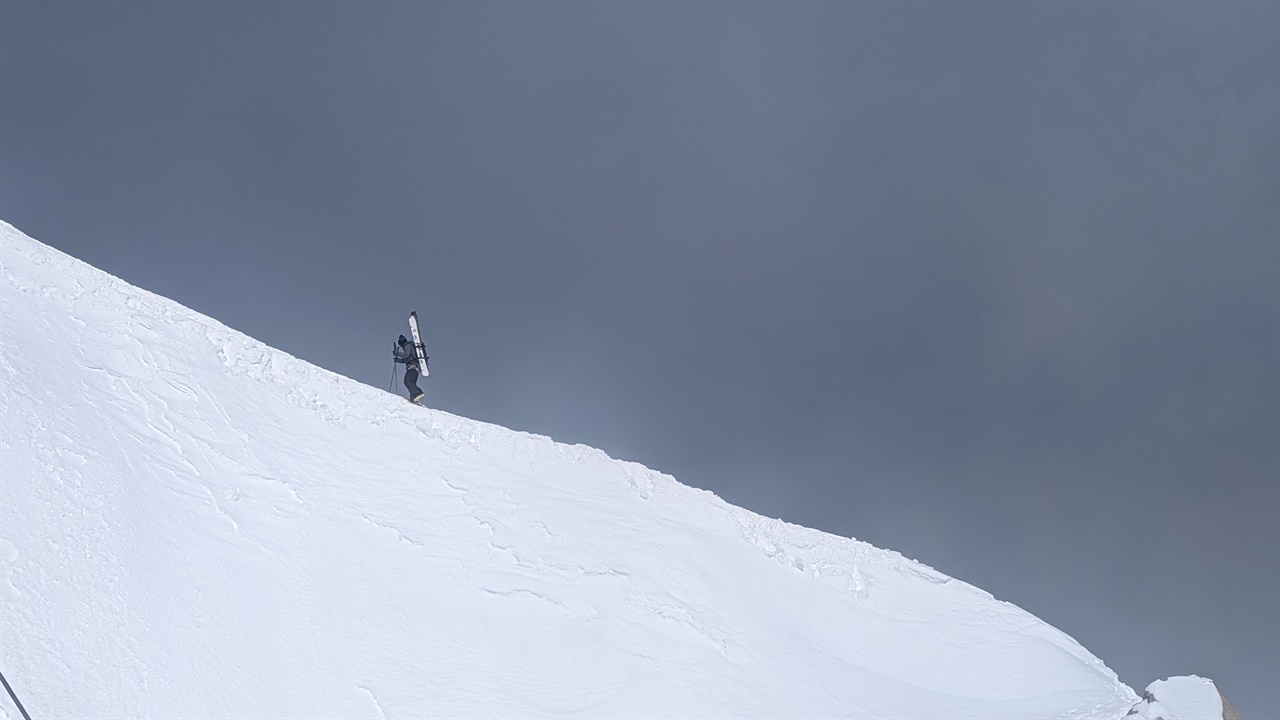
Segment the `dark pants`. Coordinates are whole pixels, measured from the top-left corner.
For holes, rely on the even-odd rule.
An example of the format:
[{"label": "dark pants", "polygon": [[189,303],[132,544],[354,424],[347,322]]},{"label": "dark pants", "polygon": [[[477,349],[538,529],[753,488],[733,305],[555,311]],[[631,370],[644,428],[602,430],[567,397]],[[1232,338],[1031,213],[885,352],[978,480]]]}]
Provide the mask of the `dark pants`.
[{"label": "dark pants", "polygon": [[411,367],[406,370],[404,378],[404,384],[409,392],[409,396],[411,400],[415,399],[424,394],[417,384],[419,373],[417,369]]}]

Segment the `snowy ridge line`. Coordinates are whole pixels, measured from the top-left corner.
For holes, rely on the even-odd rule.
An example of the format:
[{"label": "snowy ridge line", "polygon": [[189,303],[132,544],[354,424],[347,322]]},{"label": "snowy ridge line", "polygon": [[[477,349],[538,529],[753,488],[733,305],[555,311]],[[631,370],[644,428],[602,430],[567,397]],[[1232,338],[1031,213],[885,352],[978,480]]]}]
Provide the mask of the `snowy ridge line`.
[{"label": "snowy ridge line", "polygon": [[1024,611],[889,550],[755,514],[637,463],[614,460],[602,451],[419,407],[272,348],[165,298],[140,290],[3,227],[0,232],[0,408],[6,476],[0,492],[0,645],[16,649],[12,668],[32,701],[53,716],[203,716],[834,717],[1119,720],[1136,695],[1073,640]]}]

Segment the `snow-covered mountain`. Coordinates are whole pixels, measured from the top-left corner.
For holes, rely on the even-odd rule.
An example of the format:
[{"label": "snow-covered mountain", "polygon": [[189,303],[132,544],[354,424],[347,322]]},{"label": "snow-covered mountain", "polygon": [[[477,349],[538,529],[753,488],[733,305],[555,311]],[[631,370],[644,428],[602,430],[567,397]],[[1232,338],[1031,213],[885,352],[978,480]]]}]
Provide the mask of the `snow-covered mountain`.
[{"label": "snow-covered mountain", "polygon": [[[428,409],[293,358],[206,317],[92,268],[0,223],[0,666],[32,717],[654,717],[1121,718],[1141,699],[1075,640],[1022,610],[893,552],[753,514],[661,474],[597,451]],[[5,696],[0,716],[18,714]]]}]

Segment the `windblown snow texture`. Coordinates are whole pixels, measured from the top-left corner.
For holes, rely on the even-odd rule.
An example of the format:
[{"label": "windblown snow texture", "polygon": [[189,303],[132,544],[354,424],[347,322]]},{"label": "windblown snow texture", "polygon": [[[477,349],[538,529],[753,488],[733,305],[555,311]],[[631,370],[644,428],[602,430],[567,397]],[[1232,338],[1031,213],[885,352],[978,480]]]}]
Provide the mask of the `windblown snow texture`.
[{"label": "windblown snow texture", "polygon": [[0,405],[3,476],[0,485],[0,665],[33,717],[639,717],[1120,718],[1139,698],[1096,658],[1060,631],[987,593],[888,551],[752,514],[664,475],[593,450],[405,404],[401,398],[310,365],[163,298],[126,284],[0,224]]}]

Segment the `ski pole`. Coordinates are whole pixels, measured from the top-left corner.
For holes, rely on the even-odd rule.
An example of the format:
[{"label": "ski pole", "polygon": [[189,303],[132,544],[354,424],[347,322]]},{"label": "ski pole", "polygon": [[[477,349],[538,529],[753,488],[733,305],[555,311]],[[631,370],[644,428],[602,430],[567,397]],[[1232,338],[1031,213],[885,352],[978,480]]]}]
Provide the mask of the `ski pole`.
[{"label": "ski pole", "polygon": [[17,697],[12,688],[4,677],[2,673],[0,673],[0,681],[22,715],[25,720],[31,720],[29,715]]},{"label": "ski pole", "polygon": [[394,354],[395,345],[393,342],[393,357],[392,372],[388,390],[390,392],[394,392],[394,388],[395,370],[396,372]]}]

